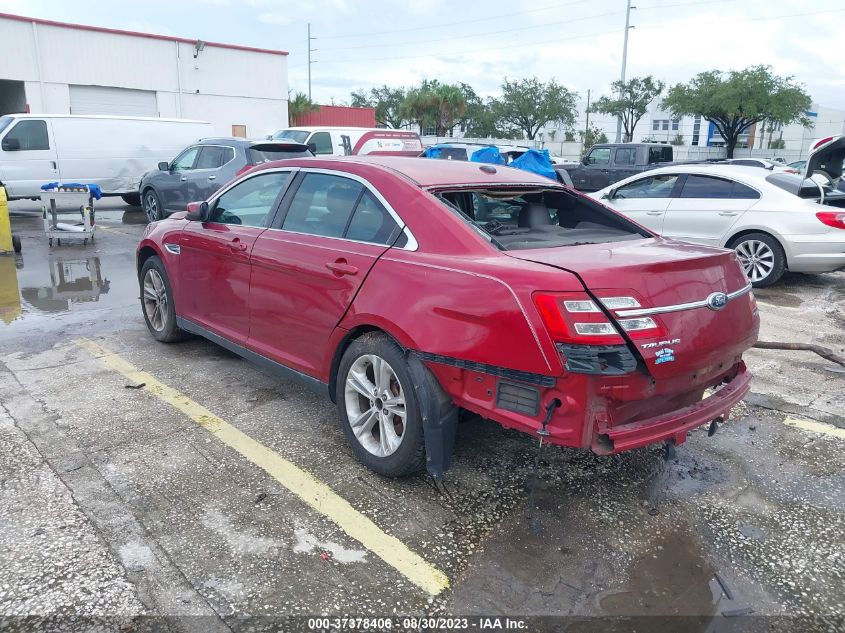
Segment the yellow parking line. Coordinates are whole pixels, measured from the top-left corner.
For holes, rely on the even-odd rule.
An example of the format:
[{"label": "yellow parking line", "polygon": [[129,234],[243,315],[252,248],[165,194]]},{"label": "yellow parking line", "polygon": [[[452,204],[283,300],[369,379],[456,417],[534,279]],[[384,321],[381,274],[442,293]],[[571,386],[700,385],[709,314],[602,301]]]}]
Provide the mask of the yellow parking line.
[{"label": "yellow parking line", "polygon": [[788,417],[783,421],[786,425],[812,432],[828,435],[842,439],[845,439],[845,429],[840,428],[832,425],[811,420]]},{"label": "yellow parking line", "polygon": [[110,368],[120,373],[136,384],[145,383],[144,389],[182,412],[225,444],[265,471],[312,508],[337,524],[340,528],[415,584],[430,594],[436,595],[449,586],[449,579],[443,572],[434,567],[396,538],[386,533],[337,494],[327,485],[312,475],[245,434],[181,392],[160,382],[152,375],[137,368],[122,358],[89,339],[77,339],[75,343],[89,352]]}]

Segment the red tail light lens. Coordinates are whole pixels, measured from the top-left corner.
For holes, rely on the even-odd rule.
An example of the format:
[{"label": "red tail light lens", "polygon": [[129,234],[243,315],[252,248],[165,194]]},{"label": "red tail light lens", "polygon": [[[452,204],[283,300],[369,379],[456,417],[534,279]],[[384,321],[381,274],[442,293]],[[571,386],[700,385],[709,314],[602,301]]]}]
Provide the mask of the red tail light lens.
[{"label": "red tail light lens", "polygon": [[[624,339],[588,294],[575,292],[569,293],[551,293],[541,292],[534,295],[535,303],[542,318],[553,339],[558,342],[599,345],[616,345],[624,343]],[[632,338],[648,338],[661,336],[666,333],[662,325],[654,317],[645,317],[618,319],[617,324]],[[607,310],[616,310],[640,307],[639,300],[629,296],[598,297]]]},{"label": "red tail light lens", "polygon": [[816,217],[824,224],[831,227],[841,229],[845,229],[845,212],[839,212],[825,211],[816,213]]}]

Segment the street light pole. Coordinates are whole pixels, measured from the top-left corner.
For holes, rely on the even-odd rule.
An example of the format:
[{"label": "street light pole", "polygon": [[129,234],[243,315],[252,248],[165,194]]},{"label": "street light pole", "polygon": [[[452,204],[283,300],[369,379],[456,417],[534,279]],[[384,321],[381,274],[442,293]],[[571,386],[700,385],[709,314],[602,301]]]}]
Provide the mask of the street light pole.
[{"label": "street light pole", "polygon": [[[627,57],[628,43],[628,38],[630,27],[630,13],[632,8],[636,8],[631,6],[631,0],[627,0],[626,18],[624,36],[622,61],[621,76],[621,84],[625,83]],[[622,124],[621,114],[617,119],[616,143],[621,142]],[[620,98],[622,97],[622,93],[620,91]]]},{"label": "street light pole", "polygon": [[[312,38],[310,34],[310,22],[307,25],[307,56],[308,78],[308,94],[309,102],[311,99],[311,51],[312,53],[311,44]],[[626,33],[626,40],[627,38],[627,31]]]}]

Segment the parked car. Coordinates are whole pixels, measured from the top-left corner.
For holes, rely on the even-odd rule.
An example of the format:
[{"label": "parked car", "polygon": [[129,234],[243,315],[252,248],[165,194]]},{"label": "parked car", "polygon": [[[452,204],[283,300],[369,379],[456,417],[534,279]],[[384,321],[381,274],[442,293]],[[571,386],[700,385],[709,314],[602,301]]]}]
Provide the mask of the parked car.
[{"label": "parked car", "polygon": [[651,143],[626,143],[624,144],[601,144],[593,145],[580,164],[563,164],[555,165],[555,169],[560,173],[566,173],[575,188],[582,191],[595,191],[628,177],[673,161],[673,149],[671,145]]},{"label": "parked car", "polygon": [[337,403],[341,425],[356,456],[375,472],[396,477],[426,467],[438,478],[448,465],[459,407],[556,444],[611,454],[657,442],[684,443],[689,430],[725,416],[749,389],[750,376],[741,356],[757,339],[759,320],[751,288],[733,252],[663,239],[591,199],[546,178],[503,166],[382,156],[280,161],[255,168],[187,212],[150,225],[136,251],[143,313],[151,335],[161,342],[177,341],[185,332],[201,335],[276,372],[301,379]]},{"label": "parked car", "polygon": [[537,150],[523,146],[469,143],[459,142],[438,143],[427,147],[421,157],[439,160],[457,160],[508,165],[518,169],[523,169],[549,177],[568,186],[573,186],[565,172],[558,172],[550,154],[544,149]]},{"label": "parked car", "polygon": [[789,173],[800,173],[800,170],[768,159],[752,158],[736,158],[734,159],[728,159],[719,162],[726,164],[744,166],[757,167],[773,171],[779,171]]},{"label": "parked car", "polygon": [[279,142],[255,141],[239,138],[206,138],[185,148],[172,161],[159,163],[158,168],[145,174],[139,186],[139,192],[143,209],[149,221],[156,221],[175,211],[184,211],[188,202],[207,198],[231,180],[255,166],[269,161],[313,155],[305,144],[294,142]]},{"label": "parked car", "polygon": [[50,182],[75,182],[98,185],[104,195],[120,195],[129,204],[139,205],[138,188],[142,176],[159,162],[172,156],[186,145],[210,133],[210,123],[189,120],[133,117],[37,114],[13,114],[0,117],[0,181],[5,186],[10,199],[38,198],[41,185]]},{"label": "parked car", "polygon": [[415,131],[380,128],[370,128],[313,126],[315,127],[292,127],[280,130],[268,138],[272,140],[287,140],[306,144],[313,153],[318,156],[375,155],[418,156],[423,150],[421,139]]},{"label": "parked car", "polygon": [[715,163],[668,166],[626,179],[590,195],[663,237],[734,249],[754,287],[764,287],[774,283],[787,271],[813,273],[834,271],[845,267],[845,195],[830,186],[824,187],[801,175]]}]

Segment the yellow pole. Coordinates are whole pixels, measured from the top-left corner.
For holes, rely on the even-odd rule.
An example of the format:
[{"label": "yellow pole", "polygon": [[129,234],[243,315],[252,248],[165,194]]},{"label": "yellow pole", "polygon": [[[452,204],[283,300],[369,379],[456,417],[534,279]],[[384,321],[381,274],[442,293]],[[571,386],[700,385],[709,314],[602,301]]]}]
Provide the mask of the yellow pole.
[{"label": "yellow pole", "polygon": [[15,259],[10,257],[0,257],[0,320],[8,324],[16,319],[21,315],[22,311],[19,292]]},{"label": "yellow pole", "polygon": [[4,187],[0,186],[0,254],[14,254],[14,249],[12,239],[9,211],[7,200],[6,191]]}]

